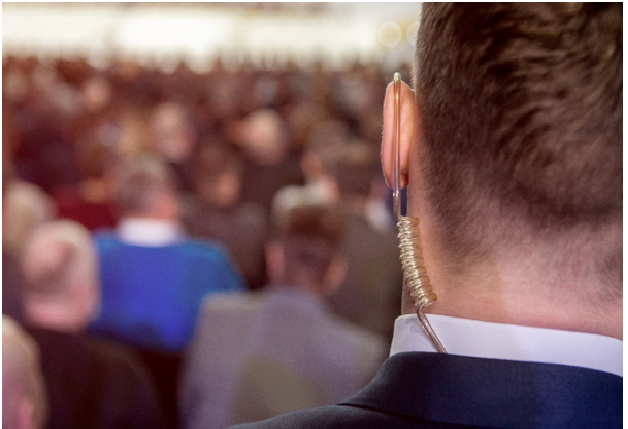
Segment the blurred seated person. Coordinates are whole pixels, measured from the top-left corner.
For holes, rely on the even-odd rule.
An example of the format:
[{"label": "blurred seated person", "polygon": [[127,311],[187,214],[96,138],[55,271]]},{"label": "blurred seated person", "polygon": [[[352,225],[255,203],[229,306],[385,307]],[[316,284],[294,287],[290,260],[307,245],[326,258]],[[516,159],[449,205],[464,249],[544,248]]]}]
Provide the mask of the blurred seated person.
[{"label": "blurred seated person", "polygon": [[15,176],[9,153],[3,153],[2,190],[2,311],[20,323],[24,323],[23,300],[23,284],[20,264],[20,260],[24,246],[35,228],[39,225],[54,218],[56,213],[56,206],[54,200],[39,187],[34,184],[20,179]]},{"label": "blurred seated person", "polygon": [[25,282],[25,306],[28,330],[37,343],[41,353],[41,364],[50,403],[48,428],[160,427],[164,427],[164,422],[152,381],[136,356],[123,347],[91,338],[86,335],[86,329],[98,312],[100,299],[97,259],[92,239],[85,227],[73,221],[53,220],[38,227],[25,247],[22,265]]},{"label": "blurred seated person", "polygon": [[270,285],[258,291],[206,300],[194,339],[186,356],[180,394],[180,412],[184,428],[220,428],[230,424],[257,420],[316,405],[333,404],[354,393],[365,385],[387,356],[388,344],[378,336],[339,318],[326,307],[325,299],[337,289],[344,275],[345,263],[338,249],[342,225],[338,212],[329,205],[315,205],[288,207],[274,219],[274,233],[266,248]]},{"label": "blurred seated person", "polygon": [[20,323],[24,323],[23,298],[23,291],[21,271],[19,257],[14,250],[9,247],[5,238],[5,234],[10,226],[10,222],[6,202],[7,191],[9,184],[13,180],[13,172],[8,151],[3,151],[2,166],[2,216],[3,232],[2,255],[2,313],[10,317]]},{"label": "blurred seated person", "polygon": [[348,265],[347,275],[336,293],[330,297],[330,306],[339,315],[366,328],[384,335],[388,340],[392,339],[393,326],[401,305],[399,287],[402,283],[401,265],[399,259],[398,242],[394,230],[383,231],[375,226],[371,220],[372,204],[371,190],[377,180],[381,180],[381,165],[378,150],[365,142],[355,141],[330,149],[325,164],[325,168],[333,179],[342,205],[344,221],[341,248],[347,259]]},{"label": "blurred seated person", "polygon": [[2,238],[3,250],[7,249],[16,256],[20,255],[33,230],[39,225],[56,217],[57,209],[55,201],[37,185],[11,176],[3,187],[3,194],[2,198],[3,204],[3,221]]},{"label": "blurred seated person", "polygon": [[151,116],[150,126],[156,143],[156,149],[177,178],[177,185],[180,192],[187,194],[192,192],[192,178],[190,174],[192,159],[197,143],[197,133],[189,113],[181,103],[175,102],[163,102],[156,106]]},{"label": "blurred seated person", "polygon": [[2,323],[2,427],[8,429],[42,429],[46,426],[48,404],[45,386],[40,367],[40,357],[37,345],[27,332],[16,321],[3,314]]},{"label": "blurred seated person", "polygon": [[326,199],[330,201],[339,199],[338,191],[330,169],[326,168],[337,148],[342,146],[348,142],[350,138],[350,131],[347,123],[336,120],[328,120],[319,124],[315,127],[304,145],[300,159],[300,167],[304,175],[306,186],[315,189]]},{"label": "blurred seated person", "polygon": [[168,423],[176,426],[176,388],[181,358],[180,353],[191,340],[202,300],[208,294],[244,290],[246,285],[238,270],[229,260],[226,252],[218,243],[186,238],[180,220],[179,196],[176,185],[176,179],[169,166],[156,157],[141,154],[137,159],[130,159],[122,165],[115,195],[120,221],[117,230],[102,230],[95,234],[99,255],[102,290],[102,307],[99,315],[89,329],[96,336],[117,340],[134,347],[140,352],[142,360],[156,379],[158,392]]},{"label": "blurred seated person", "polygon": [[208,138],[202,142],[195,157],[192,174],[194,186],[193,197],[185,210],[184,221],[187,231],[191,236],[218,241],[225,246],[234,262],[241,271],[251,288],[258,288],[265,285],[264,248],[267,232],[267,217],[263,207],[254,203],[242,203],[240,199],[243,184],[244,164],[242,156],[233,145],[216,138]]},{"label": "blurred seated person", "polygon": [[242,123],[240,144],[247,161],[244,172],[242,195],[242,200],[259,204],[265,208],[267,215],[271,210],[273,197],[278,190],[286,186],[295,185],[303,185],[305,180],[297,159],[292,158],[290,152],[290,145],[287,127],[280,115],[276,111],[269,109],[262,109],[254,112],[247,116]]},{"label": "blurred seated person", "polygon": [[59,187],[54,196],[58,207],[57,218],[74,220],[84,225],[90,230],[94,230],[102,228],[115,228],[118,219],[112,197],[114,174],[117,159],[113,149],[99,142],[95,136],[91,140],[83,141],[76,145],[75,153],[79,182],[77,186],[67,186]]},{"label": "blurred seated person", "polygon": [[190,239],[184,236],[180,222],[179,203],[175,180],[169,167],[157,158],[147,155],[126,162],[122,168],[116,193],[117,205],[121,218],[117,230],[101,231],[96,234],[99,257],[102,288],[102,307],[99,315],[91,327],[91,332],[97,335],[123,341],[142,348],[178,352],[184,349],[192,336],[201,301],[206,294],[242,290],[246,287],[239,273],[230,262],[224,250],[216,243]]}]

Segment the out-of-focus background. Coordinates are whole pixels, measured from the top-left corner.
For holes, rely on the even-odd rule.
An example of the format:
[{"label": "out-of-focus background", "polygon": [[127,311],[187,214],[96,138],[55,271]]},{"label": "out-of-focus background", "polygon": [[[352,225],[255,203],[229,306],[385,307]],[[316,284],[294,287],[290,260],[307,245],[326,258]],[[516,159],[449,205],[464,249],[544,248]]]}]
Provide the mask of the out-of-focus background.
[{"label": "out-of-focus background", "polygon": [[416,36],[420,7],[417,3],[349,3],[302,2],[282,3],[243,3],[237,2],[215,3],[178,2],[72,3],[41,3],[3,2],[3,57],[36,55],[40,59],[69,59],[84,58],[91,66],[102,67],[114,59],[128,59],[137,61],[144,66],[157,67],[169,72],[175,71],[178,62],[183,61],[193,70],[200,73],[208,71],[218,59],[230,65],[249,63],[257,67],[282,66],[289,62],[304,66],[320,61],[326,66],[343,68],[354,62],[384,64],[394,67],[409,60],[407,56]]},{"label": "out-of-focus background", "polygon": [[[6,3],[2,4],[3,281],[3,312],[23,324],[39,345],[49,405],[44,427],[91,427],[108,412],[92,407],[113,391],[101,378],[103,370],[85,364],[97,354],[113,374],[122,370],[107,355],[131,351],[125,381],[132,366],[143,387],[118,385],[117,390],[139,389],[156,411],[130,411],[137,427],[164,424],[168,427],[219,427],[309,406],[336,402],[365,385],[386,355],[399,307],[401,279],[390,193],[382,176],[379,159],[384,93],[396,70],[410,84],[416,35],[420,21],[420,3]],[[211,332],[228,342],[212,346],[225,355],[213,355],[203,337],[204,307],[213,295],[234,290],[244,298],[261,297],[275,286],[265,247],[276,235],[281,214],[302,203],[332,206],[341,213],[339,250],[344,256],[346,272],[333,294],[323,292],[267,298],[278,318],[276,323],[267,322],[277,360],[266,354],[262,363],[259,340],[248,345],[245,333]],[[75,275],[84,275],[63,246],[50,244],[49,259],[28,256],[43,227],[65,219],[90,234],[97,267],[93,288],[76,298],[80,304],[60,306]],[[180,278],[155,286],[183,266],[167,266],[183,252],[146,257],[151,252],[170,252],[182,242],[194,241],[224,257],[226,265],[200,279]],[[278,309],[288,302],[302,314],[320,312],[317,332],[300,329],[294,334],[309,345],[291,341],[291,334],[270,331],[270,326],[291,325],[298,329],[301,315],[289,323]],[[128,199],[141,200],[156,188],[162,193],[140,212],[129,209]],[[254,306],[229,303],[243,317],[215,322],[222,326],[245,325],[244,311]],[[62,298],[42,300],[44,285],[65,283]],[[270,404],[251,404],[241,392],[252,390]],[[251,356],[227,379],[234,356]],[[177,322],[186,327],[166,341],[160,330],[171,332]],[[114,239],[124,252],[107,260]],[[250,316],[258,337],[261,316]],[[242,344],[243,350],[232,350],[228,338]],[[122,295],[137,302],[118,307]],[[101,352],[103,340],[117,352]],[[96,383],[81,395],[77,386]],[[237,374],[267,374],[262,379]],[[163,268],[160,278],[146,280]],[[186,270],[203,274],[206,267]],[[142,171],[147,156],[153,164]]]}]

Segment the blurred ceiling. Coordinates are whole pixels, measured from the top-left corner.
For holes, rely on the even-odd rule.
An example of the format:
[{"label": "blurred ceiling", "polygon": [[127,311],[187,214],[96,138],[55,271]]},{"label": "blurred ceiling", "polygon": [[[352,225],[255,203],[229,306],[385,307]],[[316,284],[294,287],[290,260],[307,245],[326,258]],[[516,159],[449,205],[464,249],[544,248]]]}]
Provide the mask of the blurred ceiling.
[{"label": "blurred ceiling", "polygon": [[319,60],[331,65],[355,61],[370,62],[407,60],[411,56],[420,14],[420,3],[199,3],[191,2],[177,3],[143,2],[123,3],[4,3],[2,7],[2,41],[3,55],[73,58],[84,57],[96,65],[105,63],[112,58],[131,58],[147,65],[168,66],[182,60],[193,68],[203,69],[218,57],[228,64],[249,61],[255,63],[280,63],[290,60],[303,63]]}]

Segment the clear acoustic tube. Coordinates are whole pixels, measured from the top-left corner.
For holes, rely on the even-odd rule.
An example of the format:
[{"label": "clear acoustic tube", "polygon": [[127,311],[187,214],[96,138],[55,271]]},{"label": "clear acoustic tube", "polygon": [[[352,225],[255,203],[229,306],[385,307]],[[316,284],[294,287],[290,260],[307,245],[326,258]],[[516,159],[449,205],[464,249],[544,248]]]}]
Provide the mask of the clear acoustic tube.
[{"label": "clear acoustic tube", "polygon": [[425,332],[438,352],[447,352],[433,330],[424,312],[424,308],[435,302],[437,298],[433,290],[423,261],[419,228],[419,219],[401,215],[400,192],[399,150],[400,138],[400,98],[401,82],[399,73],[394,73],[394,125],[395,131],[393,136],[395,140],[393,146],[393,182],[394,214],[397,221],[397,226],[400,254],[404,283],[404,287],[408,287],[417,309],[417,315]]}]

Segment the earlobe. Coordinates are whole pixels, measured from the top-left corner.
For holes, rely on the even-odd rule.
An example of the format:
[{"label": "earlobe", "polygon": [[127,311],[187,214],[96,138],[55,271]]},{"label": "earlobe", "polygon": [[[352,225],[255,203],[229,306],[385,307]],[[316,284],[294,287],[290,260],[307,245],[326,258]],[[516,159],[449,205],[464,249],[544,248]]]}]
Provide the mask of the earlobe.
[{"label": "earlobe", "polygon": [[[399,148],[400,160],[400,184],[401,188],[406,187],[408,182],[409,149],[416,143],[417,135],[417,123],[418,121],[416,103],[415,92],[411,89],[403,82],[401,82],[400,95],[400,144]],[[394,83],[388,84],[384,105],[384,125],[381,158],[384,174],[387,182],[390,188],[393,181],[393,156],[395,137],[395,128]]]}]

